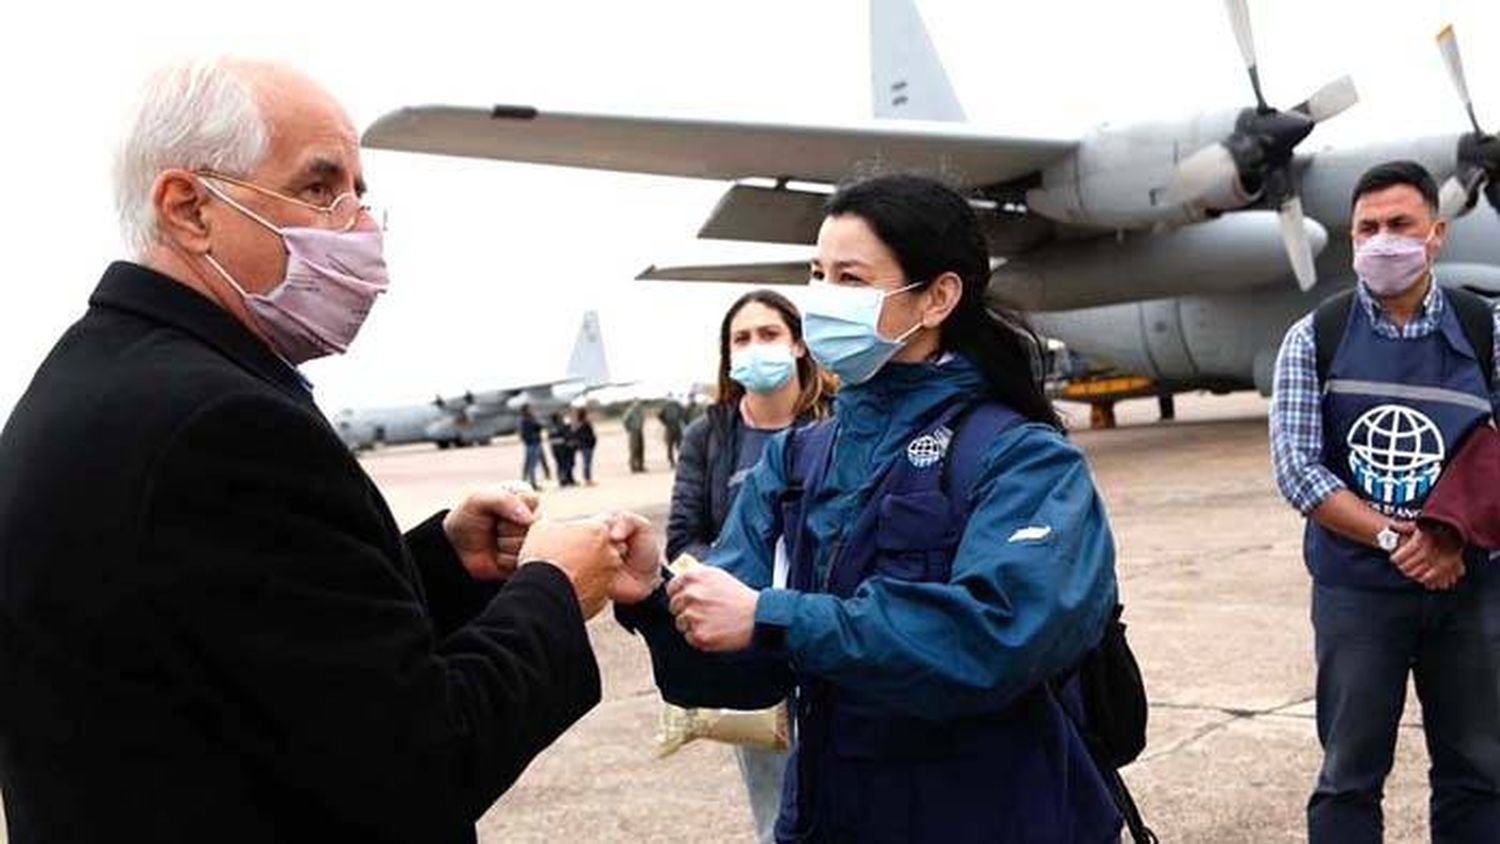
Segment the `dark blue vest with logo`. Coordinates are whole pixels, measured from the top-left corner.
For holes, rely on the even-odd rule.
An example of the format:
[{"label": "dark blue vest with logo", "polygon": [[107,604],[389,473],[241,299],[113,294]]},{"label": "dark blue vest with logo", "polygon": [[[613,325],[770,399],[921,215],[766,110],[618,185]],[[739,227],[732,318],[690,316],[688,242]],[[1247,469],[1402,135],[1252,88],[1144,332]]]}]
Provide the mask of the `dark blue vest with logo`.
[{"label": "dark blue vest with logo", "polygon": [[[800,676],[795,694],[796,749],[788,770],[777,834],[778,841],[838,842],[1098,842],[1117,840],[1121,817],[1068,713],[1079,717],[1079,700],[1057,698],[1045,685],[1023,694],[1002,710],[949,721],[935,721],[891,713],[853,690]],[[997,403],[967,408],[962,402],[943,408],[916,433],[905,452],[873,479],[867,501],[823,572],[815,571],[815,539],[807,528],[804,510],[819,503],[838,430],[834,420],[795,431],[788,445],[788,477],[793,480],[780,509],[791,589],[851,597],[862,582],[874,576],[921,582],[946,582],[968,515],[968,483],[945,481],[945,462],[975,470],[995,436],[1025,420]],[[961,435],[955,437],[955,422],[962,415]]]},{"label": "dark blue vest with logo", "polygon": [[[1322,388],[1323,462],[1353,492],[1395,521],[1415,518],[1448,459],[1465,436],[1492,414],[1491,403],[1481,365],[1450,304],[1442,311],[1438,330],[1418,339],[1393,339],[1376,334],[1366,307],[1355,302]],[[1394,567],[1387,553],[1331,532],[1309,518],[1304,539],[1305,562],[1315,579],[1323,584],[1405,590],[1423,588]],[[1486,575],[1485,556],[1477,551],[1469,562],[1466,582]]]}]

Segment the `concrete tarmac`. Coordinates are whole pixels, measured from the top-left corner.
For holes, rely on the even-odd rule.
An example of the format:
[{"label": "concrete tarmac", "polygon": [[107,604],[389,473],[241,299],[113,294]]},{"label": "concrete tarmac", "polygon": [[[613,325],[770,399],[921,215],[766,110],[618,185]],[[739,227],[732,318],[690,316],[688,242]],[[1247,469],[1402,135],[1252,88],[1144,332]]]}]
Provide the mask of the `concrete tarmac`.
[{"label": "concrete tarmac", "polygon": [[[1304,807],[1321,759],[1314,725],[1312,635],[1308,614],[1309,582],[1300,555],[1302,520],[1278,497],[1267,455],[1266,402],[1252,394],[1227,397],[1179,397],[1177,422],[1156,423],[1154,401],[1120,404],[1120,429],[1073,434],[1089,455],[1115,529],[1128,636],[1144,668],[1151,705],[1149,744],[1141,759],[1124,773],[1145,815],[1164,842],[1273,842],[1305,840]],[[644,646],[616,625],[606,610],[589,625],[603,673],[603,702],[534,763],[479,823],[482,842],[624,842],[751,841],[751,826],[737,766],[728,747],[700,741],[661,761],[653,757],[659,707]],[[518,477],[521,449],[511,438],[488,448],[445,451],[414,447],[377,452],[362,458],[403,524],[409,527],[476,485]],[[634,509],[661,523],[672,487],[658,430],[648,427],[648,474],[629,475],[623,433],[601,425],[596,486],[547,491],[543,512],[554,517],[580,516],[615,508]],[[1414,696],[1410,694],[1385,803],[1388,842],[1427,840],[1426,758]],[[1065,406],[1074,425],[1087,425],[1087,407]]]}]

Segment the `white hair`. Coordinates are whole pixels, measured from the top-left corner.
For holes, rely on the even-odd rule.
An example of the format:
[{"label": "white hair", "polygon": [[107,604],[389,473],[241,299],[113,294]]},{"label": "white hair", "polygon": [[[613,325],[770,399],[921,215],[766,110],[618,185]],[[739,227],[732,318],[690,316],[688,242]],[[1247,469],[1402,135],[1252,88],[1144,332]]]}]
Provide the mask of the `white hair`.
[{"label": "white hair", "polygon": [[252,86],[226,57],[210,60],[184,62],[163,68],[152,75],[144,87],[115,159],[114,178],[115,201],[123,238],[137,258],[143,258],[155,243],[158,232],[156,211],[152,201],[152,187],[159,172],[176,167],[187,170],[209,169],[229,175],[248,176],[267,152],[269,132]]}]

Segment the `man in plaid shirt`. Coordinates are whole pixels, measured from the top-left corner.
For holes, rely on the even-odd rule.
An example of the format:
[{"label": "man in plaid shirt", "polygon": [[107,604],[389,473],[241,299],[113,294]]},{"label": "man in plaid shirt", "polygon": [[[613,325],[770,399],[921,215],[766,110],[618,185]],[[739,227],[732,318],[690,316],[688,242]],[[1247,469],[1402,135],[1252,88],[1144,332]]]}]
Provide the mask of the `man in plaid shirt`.
[{"label": "man in plaid shirt", "polygon": [[[1354,190],[1352,224],[1356,289],[1319,309],[1345,318],[1306,316],[1288,331],[1277,362],[1269,425],[1276,479],[1283,496],[1308,518],[1303,555],[1313,578],[1312,610],[1317,664],[1317,723],[1325,759],[1307,810],[1311,842],[1381,841],[1381,787],[1390,769],[1409,671],[1415,678],[1431,760],[1432,830],[1434,841],[1500,841],[1500,577],[1484,552],[1415,525],[1423,501],[1464,434],[1491,422],[1495,400],[1492,349],[1480,350],[1470,338],[1475,323],[1500,336],[1494,307],[1462,291],[1445,291],[1434,282],[1432,267],[1446,232],[1436,185],[1428,171],[1413,162],[1390,162],[1365,172]],[[1335,352],[1320,365],[1316,332]]]}]

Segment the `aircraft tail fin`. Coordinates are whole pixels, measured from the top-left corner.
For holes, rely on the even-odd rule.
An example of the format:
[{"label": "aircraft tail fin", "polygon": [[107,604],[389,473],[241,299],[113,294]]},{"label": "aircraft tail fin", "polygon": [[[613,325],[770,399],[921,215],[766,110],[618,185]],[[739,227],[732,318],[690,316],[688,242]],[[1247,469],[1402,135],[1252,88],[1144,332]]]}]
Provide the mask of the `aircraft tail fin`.
[{"label": "aircraft tail fin", "polygon": [[610,383],[609,369],[597,311],[590,310],[584,314],[582,324],[569,361],[568,370],[569,376],[582,382],[589,387],[599,386]]},{"label": "aircraft tail fin", "polygon": [[941,121],[964,121],[965,114],[913,0],[870,0],[872,94],[875,117]]}]

